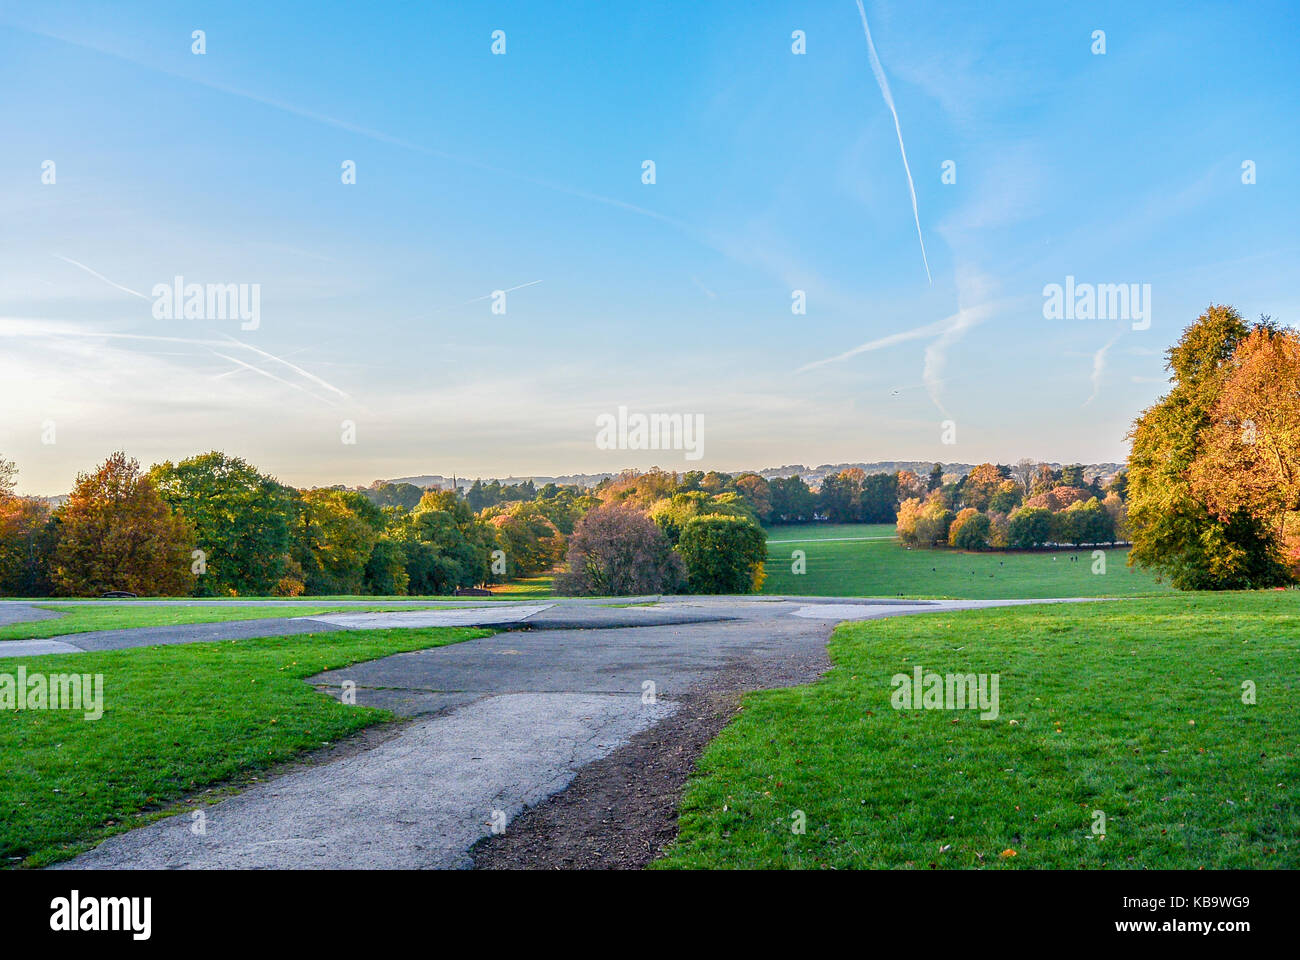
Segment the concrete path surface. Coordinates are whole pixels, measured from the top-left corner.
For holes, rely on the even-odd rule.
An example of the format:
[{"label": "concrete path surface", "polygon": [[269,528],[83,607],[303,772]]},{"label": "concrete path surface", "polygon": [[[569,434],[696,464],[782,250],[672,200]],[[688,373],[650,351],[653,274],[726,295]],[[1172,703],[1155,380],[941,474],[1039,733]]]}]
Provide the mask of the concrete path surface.
[{"label": "concrete path surface", "polygon": [[418,722],[375,748],[325,766],[288,774],[203,810],[202,834],[192,814],[173,817],[113,838],[60,868],[349,868],[444,868],[468,866],[467,850],[497,824],[500,831],[516,813],[563,788],[583,765],[603,756],[672,710],[667,702],[643,706],[637,697],[589,694],[513,694],[481,700],[447,716]]},{"label": "concrete path surface", "polygon": [[[413,720],[376,746],[256,783],[239,795],[204,808],[205,832],[197,833],[191,815],[175,816],[121,835],[60,866],[64,868],[182,867],[377,868],[465,866],[469,848],[504,820],[564,788],[584,765],[611,753],[638,732],[669,715],[676,699],[730,666],[758,662],[779,678],[783,663],[806,665],[810,656],[822,656],[830,630],[840,621],[1003,605],[1017,601],[918,601],[785,598],[675,597],[646,608],[560,602],[518,608],[519,618],[504,632],[465,643],[400,654],[319,675],[308,680],[324,693],[409,716]],[[372,625],[374,614],[332,615],[303,622],[310,630],[341,629],[347,624]],[[456,612],[466,624],[492,614],[467,605]],[[428,621],[428,614],[381,614],[405,623]]]}]

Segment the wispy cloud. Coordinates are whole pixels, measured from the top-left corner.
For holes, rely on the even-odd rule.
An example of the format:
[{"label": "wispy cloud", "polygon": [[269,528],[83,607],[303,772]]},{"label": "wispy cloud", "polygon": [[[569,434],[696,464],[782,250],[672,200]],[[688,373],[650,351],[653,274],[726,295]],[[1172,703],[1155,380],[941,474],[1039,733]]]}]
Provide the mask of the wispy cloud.
[{"label": "wispy cloud", "polygon": [[330,402],[298,384],[275,375],[261,368],[211,349],[212,354],[222,359],[235,364],[240,368],[246,369],[262,376],[300,391],[321,402]]},{"label": "wispy cloud", "polygon": [[1099,393],[1102,378],[1105,371],[1108,354],[1111,349],[1123,334],[1122,332],[1117,334],[1092,355],[1092,367],[1090,378],[1092,390],[1090,395],[1082,406],[1087,407],[1095,400]]},{"label": "wispy cloud", "polygon": [[284,366],[305,379],[328,390],[343,399],[351,399],[347,393],[316,375],[291,362],[252,345],[228,336],[224,337],[229,343],[246,349],[266,359]]},{"label": "wispy cloud", "polygon": [[933,403],[946,417],[950,416],[942,400],[942,385],[948,378],[943,375],[946,369],[948,348],[958,341],[970,329],[989,317],[995,309],[995,304],[987,303],[974,307],[960,310],[945,321],[942,333],[925,350],[922,380]]},{"label": "wispy cloud", "polygon": [[216,339],[125,333],[84,329],[68,323],[55,323],[42,320],[2,317],[0,321],[0,336],[52,341],[91,340],[124,341],[176,344],[203,348],[208,352],[236,363],[238,367],[249,369],[291,386],[300,386],[245,362],[234,360],[213,348],[229,349],[233,346],[250,352],[273,363],[281,365],[314,385],[321,387],[345,400],[352,399],[349,394],[315,374],[285,359],[253,345],[226,335]]},{"label": "wispy cloud", "polygon": [[866,39],[872,70],[885,101],[893,117],[903,162],[908,182],[915,222],[928,281],[932,283],[932,279],[919,218],[919,213],[915,189],[901,131],[901,125],[889,85],[872,39],[862,0],[856,0]]},{"label": "wispy cloud", "polygon": [[794,373],[802,373],[829,364],[846,360],[856,356],[912,340],[921,339],[944,332],[957,314],[947,320],[891,334],[869,341],[836,355],[808,363],[798,368]]},{"label": "wispy cloud", "polygon": [[82,263],[59,254],[53,254],[56,258],[75,266],[118,290],[149,301],[151,298],[141,293],[114,281]]},{"label": "wispy cloud", "polygon": [[[225,335],[222,341],[214,341],[218,345],[225,343],[232,344],[288,368],[299,376],[328,390],[343,399],[351,399],[347,393],[316,375],[291,362],[252,345]],[[117,289],[146,300],[150,298],[105,276],[87,265],[55,253],[57,258],[77,267]],[[174,342],[188,342],[198,345],[209,346],[213,343],[183,338],[151,338],[144,336],[70,330],[65,330],[62,335],[84,335],[130,339],[147,339],[170,340]],[[272,375],[254,365],[232,360],[241,369],[248,369],[295,388],[302,389],[299,385]],[[510,289],[516,289],[542,282],[537,280]],[[226,359],[230,358],[209,348],[209,352]],[[304,391],[317,399],[321,399],[309,391]]]},{"label": "wispy cloud", "polygon": [[20,27],[31,33],[105,55],[231,96],[241,98],[307,120],[322,124],[381,143],[528,183],[548,190],[619,209],[665,223],[693,236],[697,233],[693,226],[670,216],[621,200],[490,164],[473,158],[434,148],[279,99],[208,79],[189,75],[137,59],[105,46],[30,27]]}]

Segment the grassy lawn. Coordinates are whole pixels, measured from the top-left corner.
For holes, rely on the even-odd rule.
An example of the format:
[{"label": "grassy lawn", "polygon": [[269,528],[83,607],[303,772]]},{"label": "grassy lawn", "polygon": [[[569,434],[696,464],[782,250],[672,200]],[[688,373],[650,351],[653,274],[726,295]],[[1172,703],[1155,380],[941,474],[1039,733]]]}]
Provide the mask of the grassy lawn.
[{"label": "grassy lawn", "polygon": [[[747,695],[742,711],[703,755],[683,803],[679,840],[660,867],[807,868],[1300,868],[1300,713],[1294,704],[1300,685],[1300,591],[1251,594],[1192,595],[1090,604],[912,616],[841,626],[831,642],[833,669],[816,685]],[[891,678],[919,666],[940,673],[999,673],[1000,717],[982,722],[972,710],[893,710]],[[1244,680],[1257,684],[1257,705],[1243,704]],[[1091,831],[1098,809],[1108,818],[1104,840]],[[791,833],[795,810],[806,814],[806,834]]]},{"label": "grassy lawn", "polygon": [[21,664],[30,672],[103,674],[104,716],[88,722],[82,712],[57,710],[7,712],[0,719],[0,865],[38,866],[75,854],[108,835],[129,829],[171,812],[164,807],[192,791],[270,766],[392,717],[385,711],[341,704],[309,687],[302,679],[319,672],[396,653],[449,644],[488,635],[491,631],[455,627],[317,634],[9,660],[0,663],[0,673],[14,673]]},{"label": "grassy lawn", "polygon": [[838,541],[891,540],[896,537],[896,528],[894,524],[806,524],[770,526],[766,531],[770,542],[795,546],[814,540],[819,541]]},{"label": "grassy lawn", "polygon": [[545,574],[530,578],[525,578],[492,587],[495,596],[501,598],[512,600],[554,599],[555,595],[553,590],[554,574]]},{"label": "grassy lawn", "polygon": [[[768,528],[769,550],[763,593],[821,596],[894,596],[993,599],[1155,595],[1172,592],[1147,572],[1126,567],[1127,548],[1106,550],[1106,574],[1094,574],[1091,549],[1025,553],[971,553],[949,550],[908,548],[893,538],[894,525],[794,525]],[[792,573],[792,552],[804,551],[806,573]]]},{"label": "grassy lawn", "polygon": [[304,604],[297,606],[241,606],[219,601],[210,606],[172,606],[132,604],[128,601],[123,605],[61,604],[41,603],[36,605],[42,609],[66,612],[66,617],[0,626],[0,641],[42,638],[94,631],[260,619],[300,617],[333,612],[364,612],[370,610],[391,609],[386,607],[344,607],[316,604]]}]

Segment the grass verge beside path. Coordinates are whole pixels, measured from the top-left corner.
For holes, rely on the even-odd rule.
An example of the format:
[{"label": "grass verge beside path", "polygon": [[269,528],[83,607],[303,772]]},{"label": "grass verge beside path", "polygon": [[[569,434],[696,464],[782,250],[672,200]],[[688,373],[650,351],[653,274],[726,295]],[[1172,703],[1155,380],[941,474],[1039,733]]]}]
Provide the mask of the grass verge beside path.
[{"label": "grass verge beside path", "polygon": [[304,617],[327,613],[350,612],[354,613],[393,609],[385,606],[370,607],[318,605],[305,604],[299,607],[226,605],[218,603],[211,606],[175,606],[131,605],[128,601],[126,605],[33,604],[41,609],[65,612],[66,616],[46,620],[22,622],[0,627],[0,641],[44,638],[96,631],[262,619]]},{"label": "grass verge beside path", "polygon": [[141,825],[170,812],[164,806],[196,790],[253,772],[348,736],[366,726],[393,719],[387,711],[341,704],[308,686],[302,679],[322,671],[402,652],[450,644],[489,635],[492,631],[458,627],[312,634],[23,659],[0,661],[0,673],[15,674],[19,666],[48,675],[64,673],[103,674],[104,713],[99,720],[85,720],[82,711],[56,710],[3,711],[0,715],[0,866],[39,866],[73,855],[109,835]]},{"label": "grass verge beside path", "polygon": [[[830,644],[833,669],[817,684],[748,695],[739,714],[703,755],[682,806],[679,840],[658,866],[702,868],[1300,868],[1300,673],[1300,591],[1206,595],[911,616],[840,626]],[[891,678],[917,666],[941,674],[998,673],[1000,715],[984,722],[974,710],[893,710]],[[1258,703],[1243,704],[1243,682],[1254,683]],[[1096,810],[1105,813],[1105,838],[1093,834]],[[806,816],[806,834],[791,832],[799,810]]]}]

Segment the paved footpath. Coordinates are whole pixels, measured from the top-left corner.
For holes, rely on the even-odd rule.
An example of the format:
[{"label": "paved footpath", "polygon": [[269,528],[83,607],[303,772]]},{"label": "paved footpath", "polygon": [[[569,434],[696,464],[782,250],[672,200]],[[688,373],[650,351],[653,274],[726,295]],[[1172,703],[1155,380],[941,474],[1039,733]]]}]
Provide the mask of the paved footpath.
[{"label": "paved footpath", "polygon": [[[821,651],[836,622],[1015,604],[1032,601],[922,601],[729,597],[673,597],[645,607],[576,601],[528,604],[447,604],[442,610],[319,615],[309,620],[253,621],[276,634],[303,631],[479,623],[503,627],[505,632],[461,644],[401,654],[318,675],[308,680],[329,696],[355,690],[356,703],[383,707],[413,719],[374,747],[274,777],[204,809],[202,833],[188,814],[172,817],[115,837],[57,868],[449,868],[469,866],[469,847],[522,810],[563,789],[583,766],[610,753],[675,710],[675,698],[725,668],[757,659],[772,667]],[[87,649],[190,641],[195,627],[158,628],[65,638]],[[246,622],[205,625],[204,639],[252,635]]]}]

